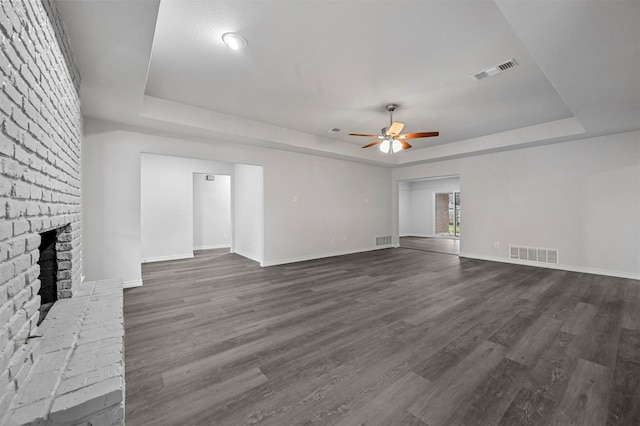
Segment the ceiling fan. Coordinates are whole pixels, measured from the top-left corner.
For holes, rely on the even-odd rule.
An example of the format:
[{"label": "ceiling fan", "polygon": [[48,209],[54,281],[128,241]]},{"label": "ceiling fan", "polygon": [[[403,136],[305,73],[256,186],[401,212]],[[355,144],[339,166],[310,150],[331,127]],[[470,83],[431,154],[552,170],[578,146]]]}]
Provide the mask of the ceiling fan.
[{"label": "ceiling fan", "polygon": [[439,136],[439,132],[423,132],[400,134],[404,126],[404,123],[393,121],[393,112],[398,108],[398,104],[386,104],[386,109],[390,114],[390,126],[381,129],[381,135],[364,134],[356,133],[350,133],[349,136],[360,136],[364,137],[377,138],[378,140],[362,147],[363,148],[368,148],[373,146],[380,145],[380,150],[385,153],[391,152],[395,153],[401,150],[405,150],[413,147],[404,139],[409,139],[431,137]]}]

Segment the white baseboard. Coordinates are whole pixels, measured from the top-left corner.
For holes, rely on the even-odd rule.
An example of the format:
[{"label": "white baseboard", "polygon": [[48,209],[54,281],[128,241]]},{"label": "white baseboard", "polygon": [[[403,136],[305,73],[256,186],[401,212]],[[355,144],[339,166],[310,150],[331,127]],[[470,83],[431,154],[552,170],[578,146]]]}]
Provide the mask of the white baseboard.
[{"label": "white baseboard", "polygon": [[382,249],[398,247],[397,245],[389,244],[380,246],[364,248],[343,250],[339,251],[297,257],[293,258],[281,259],[260,262],[262,267],[266,267],[287,264],[299,262],[346,255],[371,251]]},{"label": "white baseboard", "polygon": [[623,272],[576,266],[560,264],[552,264],[514,259],[495,256],[488,256],[461,252],[459,255],[460,257],[491,261],[514,264],[539,267],[551,269],[562,270],[573,272],[585,273],[631,279],[640,280],[640,274],[638,274]]},{"label": "white baseboard", "polygon": [[139,287],[143,285],[143,283],[142,279],[138,279],[140,280],[135,280],[123,282],[123,288],[130,288]]},{"label": "white baseboard", "polygon": [[173,260],[177,260],[193,258],[194,254],[192,252],[190,253],[175,255],[162,256],[146,258],[141,259],[141,263],[148,263],[166,261]]},{"label": "white baseboard", "polygon": [[260,263],[262,262],[260,258],[259,257],[252,254],[247,253],[242,251],[234,250],[230,250],[231,253],[235,253],[241,256],[249,259],[256,262]]},{"label": "white baseboard", "polygon": [[403,235],[400,237],[406,237],[427,238],[448,239],[460,240],[460,237],[456,237],[452,235],[443,235],[423,234],[410,234],[408,235]]},{"label": "white baseboard", "polygon": [[209,245],[199,246],[194,246],[194,251],[197,250],[206,250],[224,248],[229,248],[230,246],[230,244],[226,243],[228,244]]}]

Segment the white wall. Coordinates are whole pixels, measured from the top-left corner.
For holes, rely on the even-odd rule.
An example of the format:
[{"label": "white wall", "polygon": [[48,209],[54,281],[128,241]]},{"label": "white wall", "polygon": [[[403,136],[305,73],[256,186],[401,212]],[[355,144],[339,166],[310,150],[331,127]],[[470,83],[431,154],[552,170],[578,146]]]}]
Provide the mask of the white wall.
[{"label": "white wall", "polygon": [[398,191],[399,225],[399,236],[412,236],[413,232],[411,208],[411,185],[409,181],[400,181],[398,184]]},{"label": "white wall", "polygon": [[83,250],[83,266],[85,278],[90,281],[111,278],[123,278],[125,285],[141,284],[140,252],[140,163],[141,151],[132,151],[127,145],[127,137],[123,134],[102,133],[99,129],[97,135],[88,135],[92,126],[91,120],[85,119],[82,146],[82,185],[83,189],[82,208]]},{"label": "white wall", "polygon": [[192,257],[194,245],[194,225],[193,172],[231,174],[233,170],[232,164],[180,157],[141,153],[141,254],[142,262],[167,260]]},{"label": "white wall", "polygon": [[268,265],[291,261],[373,249],[375,236],[392,235],[391,188],[391,171],[386,168],[314,156],[209,140],[192,140],[148,133],[144,130],[87,118],[84,123],[83,154],[83,185],[87,194],[83,202],[83,255],[87,280],[122,277],[126,282],[140,283],[141,241],[141,152],[168,155],[239,164],[263,166],[264,208],[263,264]]},{"label": "white wall", "polygon": [[[231,176],[211,173],[207,174],[193,173],[193,249],[197,250],[230,247],[231,237]],[[214,176],[216,180],[207,180],[206,176]]]},{"label": "white wall", "polygon": [[461,255],[507,261],[509,244],[559,249],[562,267],[640,277],[640,176],[640,132],[635,132],[465,158],[396,168],[391,171],[384,168],[293,153],[212,141],[194,141],[160,136],[108,122],[85,119],[83,147],[83,261],[87,280],[121,277],[126,281],[140,281],[141,238],[140,215],[140,160],[142,151],[219,161],[264,166],[264,265],[370,249],[376,236],[398,234],[398,181],[459,174],[464,206],[464,231]]},{"label": "white wall", "polygon": [[391,235],[391,174],[389,169],[317,157],[301,158],[284,153],[279,153],[278,167],[265,167],[265,265],[367,250],[373,248],[376,236]]},{"label": "white wall", "polygon": [[[400,182],[399,195],[401,201],[399,205],[400,229],[400,236],[409,236],[432,237],[435,235],[434,230],[435,220],[434,222],[435,204],[434,192],[447,192],[460,191],[460,181],[459,177],[448,177],[446,178],[435,178],[426,180],[410,181]],[[461,193],[461,208],[463,208],[463,196]]]},{"label": "white wall", "polygon": [[[398,224],[398,206],[397,181],[448,175],[459,175],[463,201],[464,227],[461,248],[461,256],[508,261],[508,244],[559,249],[560,264],[566,269],[603,273],[640,278],[640,155],[640,131],[453,160],[397,168],[393,170],[394,190],[394,223]],[[499,242],[499,249],[494,249],[494,242]]]},{"label": "white wall", "polygon": [[263,168],[259,166],[236,164],[234,170],[234,212],[233,216],[234,238],[233,252],[234,252],[259,262],[263,262],[264,226],[263,195]]}]

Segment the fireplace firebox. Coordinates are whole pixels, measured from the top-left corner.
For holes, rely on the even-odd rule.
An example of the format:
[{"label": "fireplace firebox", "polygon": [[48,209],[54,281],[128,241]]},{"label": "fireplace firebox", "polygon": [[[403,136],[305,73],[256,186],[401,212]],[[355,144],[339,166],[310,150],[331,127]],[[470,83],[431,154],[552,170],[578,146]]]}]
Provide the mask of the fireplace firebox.
[{"label": "fireplace firebox", "polygon": [[52,230],[41,234],[41,243],[39,247],[39,259],[38,263],[40,267],[40,272],[39,279],[41,284],[39,292],[41,299],[41,304],[39,309],[40,313],[38,321],[38,326],[43,321],[54,302],[58,299],[57,294],[57,280],[58,264],[56,247],[58,230]]}]

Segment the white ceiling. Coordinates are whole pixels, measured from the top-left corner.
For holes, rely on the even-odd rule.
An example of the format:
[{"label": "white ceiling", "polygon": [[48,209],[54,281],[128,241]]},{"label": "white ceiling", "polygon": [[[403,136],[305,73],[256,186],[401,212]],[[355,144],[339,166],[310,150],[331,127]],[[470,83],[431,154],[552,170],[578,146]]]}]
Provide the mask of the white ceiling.
[{"label": "white ceiling", "polygon": [[[255,1],[58,1],[83,80],[81,95],[84,115],[146,127],[166,132],[297,151],[386,165],[408,164],[640,129],[640,1],[466,1]],[[384,106],[392,102],[400,105],[393,119],[404,122],[406,132],[439,130],[440,137],[411,140],[415,148],[393,155],[385,155],[376,150],[359,148],[371,140],[348,136],[348,132],[377,133],[390,121]],[[516,59],[520,66],[477,82],[471,75],[512,58]],[[223,32],[240,32],[249,41],[246,50],[230,51],[221,41]],[[340,133],[327,134],[328,128],[342,128]]]}]

